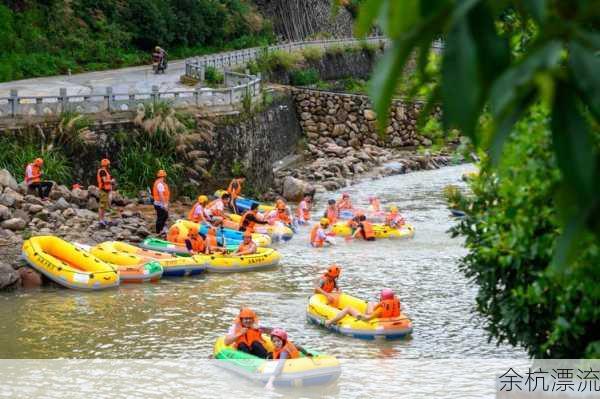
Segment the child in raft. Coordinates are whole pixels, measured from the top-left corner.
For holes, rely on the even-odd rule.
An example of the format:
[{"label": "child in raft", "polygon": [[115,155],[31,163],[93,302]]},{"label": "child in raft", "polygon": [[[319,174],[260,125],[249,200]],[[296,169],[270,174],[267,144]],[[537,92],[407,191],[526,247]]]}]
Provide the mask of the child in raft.
[{"label": "child in raft", "polygon": [[341,267],[333,263],[321,277],[318,282],[318,285],[316,286],[314,291],[315,293],[324,295],[327,299],[329,304],[333,306],[337,306],[337,305],[341,291],[338,286],[337,281],[341,273]]},{"label": "child in raft", "polygon": [[325,321],[325,326],[328,327],[339,322],[341,320],[348,314],[353,316],[358,320],[368,321],[374,318],[388,318],[400,316],[401,308],[400,302],[394,291],[388,288],[383,288],[380,294],[380,300],[378,303],[368,302],[366,313],[362,313],[351,307],[347,307],[340,311],[333,319]]},{"label": "child in raft", "polygon": [[[211,254],[216,253],[221,254],[225,254],[227,251],[225,238],[223,230],[223,219],[219,217],[214,217],[212,223],[212,224],[209,228],[205,239],[207,247],[207,253]],[[223,246],[219,246],[217,237],[222,237]]]},{"label": "child in raft", "polygon": [[243,236],[243,241],[238,248],[233,254],[234,255],[238,256],[254,254],[257,252],[257,248],[256,244],[252,241],[252,232],[246,231]]},{"label": "child in raft", "polygon": [[328,206],[324,213],[323,217],[328,219],[331,224],[336,223],[337,220],[339,215],[338,216],[339,212],[335,199],[331,199],[329,200],[328,201]]},{"label": "child in raft", "polygon": [[269,333],[274,346],[274,351],[272,354],[272,360],[279,360],[275,369],[268,381],[265,388],[269,390],[273,390],[273,384],[275,380],[281,373],[285,365],[285,361],[289,359],[295,359],[300,357],[300,350],[288,339],[288,335],[286,331],[280,328],[275,328]]},{"label": "child in raft", "polygon": [[390,227],[398,229],[402,227],[405,223],[405,220],[402,215],[398,212],[398,208],[395,206],[391,206],[390,211],[386,216],[385,220],[385,224]]}]

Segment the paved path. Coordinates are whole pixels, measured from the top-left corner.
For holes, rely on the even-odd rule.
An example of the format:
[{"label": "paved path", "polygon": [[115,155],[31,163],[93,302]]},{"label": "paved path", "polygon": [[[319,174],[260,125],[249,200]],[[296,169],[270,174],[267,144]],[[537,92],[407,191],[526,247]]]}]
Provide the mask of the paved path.
[{"label": "paved path", "polygon": [[184,86],[179,81],[180,77],[185,72],[185,60],[177,60],[170,63],[165,74],[156,75],[152,71],[151,65],[110,70],[77,74],[69,76],[65,75],[37,78],[0,83],[0,97],[8,97],[11,89],[17,89],[20,96],[58,96],[60,88],[67,88],[67,95],[106,93],[106,87],[113,87],[113,93],[150,92],[153,85],[159,86],[160,91],[167,91],[190,90],[189,86]]}]

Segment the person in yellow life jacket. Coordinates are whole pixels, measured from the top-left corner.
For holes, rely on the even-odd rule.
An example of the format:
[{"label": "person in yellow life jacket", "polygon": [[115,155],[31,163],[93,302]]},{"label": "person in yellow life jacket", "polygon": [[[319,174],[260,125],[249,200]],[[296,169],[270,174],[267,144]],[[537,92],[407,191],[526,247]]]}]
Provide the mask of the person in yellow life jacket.
[{"label": "person in yellow life jacket", "polygon": [[209,221],[212,223],[213,218],[225,218],[225,209],[229,207],[231,197],[229,193],[222,193],[221,197],[211,202],[206,206],[205,210],[206,214],[209,218]]},{"label": "person in yellow life jacket", "polygon": [[323,217],[327,218],[331,224],[335,224],[337,221],[339,213],[339,209],[338,208],[335,200],[334,199],[330,199],[329,201],[328,199],[328,206],[325,211]]},{"label": "person in yellow life jacket", "polygon": [[270,337],[274,347],[272,358],[274,360],[279,360],[276,367],[265,386],[266,389],[272,390],[274,382],[280,375],[285,365],[285,361],[289,359],[296,359],[300,357],[300,350],[288,339],[288,335],[286,331],[280,328],[275,328],[271,330]]},{"label": "person in yellow life jacket", "polygon": [[243,215],[240,221],[239,226],[239,231],[249,232],[253,233],[256,224],[267,224],[268,222],[263,219],[258,212],[259,203],[253,202],[251,205],[250,210],[246,211]]},{"label": "person in yellow life jacket", "polygon": [[257,253],[257,248],[256,244],[252,241],[252,235],[250,232],[246,231],[243,236],[243,240],[236,251],[235,251],[233,255],[241,256],[242,255],[249,255]]},{"label": "person in yellow life jacket", "polygon": [[109,224],[105,220],[105,212],[110,209],[111,202],[111,198],[110,198],[114,182],[111,176],[109,168],[110,166],[110,161],[105,158],[101,160],[101,166],[97,172],[97,184],[99,191],[99,208],[98,213],[100,226],[104,227]]},{"label": "person in yellow life jacket", "polygon": [[262,331],[258,324],[258,319],[255,312],[248,308],[242,308],[239,313],[233,324],[230,328],[224,340],[226,345],[231,345],[238,350],[265,359],[270,355],[265,346],[262,337]]},{"label": "person in yellow life jacket", "polygon": [[206,216],[204,208],[208,202],[208,198],[204,195],[200,195],[197,199],[197,202],[193,206],[188,214],[188,219],[196,223],[201,223],[206,221]]},{"label": "person in yellow life jacket", "polygon": [[365,215],[360,215],[358,218],[358,227],[354,233],[353,232],[352,238],[356,238],[358,237],[362,238],[367,241],[375,241],[375,235],[372,224],[367,220]]},{"label": "person in yellow life jacket", "polygon": [[342,310],[332,319],[325,322],[325,326],[329,326],[335,324],[341,320],[347,315],[349,314],[359,320],[369,321],[374,318],[392,318],[399,317],[401,313],[401,306],[399,298],[394,293],[394,291],[388,288],[383,288],[380,294],[380,300],[378,303],[368,302],[366,313],[362,313],[351,307],[347,307]]},{"label": "person in yellow life jacket", "polygon": [[346,192],[342,194],[342,198],[338,201],[337,206],[338,210],[351,210],[353,209],[353,205],[350,199],[350,195]]},{"label": "person in yellow life jacket", "polygon": [[297,207],[296,216],[298,223],[302,224],[306,224],[309,222],[311,214],[310,213],[312,206],[312,197],[309,195],[305,195]]},{"label": "person in yellow life jacket", "polygon": [[390,211],[386,216],[385,220],[385,224],[390,227],[399,229],[400,228],[405,224],[405,220],[402,215],[398,212],[398,208],[395,206],[390,207]]},{"label": "person in yellow life jacket", "polygon": [[205,241],[199,233],[197,229],[191,229],[188,231],[188,235],[186,239],[185,238],[185,243],[186,247],[190,254],[194,255],[198,254],[207,253],[208,251]]},{"label": "person in yellow life jacket", "polygon": [[170,202],[170,190],[166,180],[167,174],[165,170],[159,170],[157,173],[157,177],[153,185],[152,193],[154,206],[156,213],[156,234],[162,235],[166,235],[167,231],[166,225],[169,215],[168,211]]},{"label": "person in yellow life jacket", "polygon": [[335,264],[330,266],[327,270],[321,277],[314,291],[316,293],[324,295],[327,299],[328,303],[335,306],[337,304],[341,291],[338,286],[337,281],[341,273],[341,267]]},{"label": "person in yellow life jacket", "polygon": [[231,198],[231,208],[233,209],[234,213],[238,214],[239,212],[237,208],[236,202],[237,198],[241,195],[242,190],[242,186],[246,179],[242,176],[238,176],[232,179],[226,191],[230,194]]},{"label": "person in yellow life jacket", "polygon": [[314,225],[310,232],[310,242],[312,246],[318,248],[322,247],[326,244],[332,245],[333,243],[326,231],[329,226],[330,222],[329,222],[328,218],[322,218],[319,223]]},{"label": "person in yellow life jacket", "polygon": [[370,207],[372,212],[377,213],[381,211],[381,207],[380,202],[378,198],[374,196],[369,196],[368,200],[369,200]]},{"label": "person in yellow life jacket", "polygon": [[25,169],[25,176],[24,180],[29,190],[37,191],[38,196],[44,201],[48,199],[48,196],[53,186],[53,183],[49,181],[42,181],[43,172],[42,171],[42,167],[44,162],[42,158],[36,158],[34,161],[28,164]]}]

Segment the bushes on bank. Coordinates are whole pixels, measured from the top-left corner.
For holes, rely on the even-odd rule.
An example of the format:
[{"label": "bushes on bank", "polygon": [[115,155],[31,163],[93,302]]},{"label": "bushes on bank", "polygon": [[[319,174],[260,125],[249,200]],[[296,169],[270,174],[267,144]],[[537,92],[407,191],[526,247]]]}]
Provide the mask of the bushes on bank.
[{"label": "bushes on bank", "polygon": [[208,66],[205,70],[205,80],[207,84],[215,86],[218,85],[223,84],[224,80],[224,76],[223,72],[212,66]]},{"label": "bushes on bank", "polygon": [[319,73],[316,69],[312,68],[306,69],[295,69],[290,72],[290,81],[292,85],[299,86],[306,86],[314,84],[319,80]]}]

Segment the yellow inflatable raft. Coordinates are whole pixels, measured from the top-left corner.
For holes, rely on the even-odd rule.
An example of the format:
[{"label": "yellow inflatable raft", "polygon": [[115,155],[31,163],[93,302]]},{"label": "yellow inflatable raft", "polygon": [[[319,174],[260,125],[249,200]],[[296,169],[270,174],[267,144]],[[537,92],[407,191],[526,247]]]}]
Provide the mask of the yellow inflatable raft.
[{"label": "yellow inflatable raft", "polygon": [[54,236],[36,236],[25,241],[22,248],[23,257],[32,267],[53,281],[67,288],[86,290],[96,290],[118,286],[120,281],[117,268],[99,259],[88,252],[78,248],[74,245]]},{"label": "yellow inflatable raft", "polygon": [[[399,229],[390,227],[384,224],[372,224],[375,236],[377,239],[388,238],[410,238],[414,236],[415,230],[411,224],[406,223]],[[345,237],[353,234],[353,229],[349,226],[347,222],[337,222],[332,227],[332,232],[339,236]]]},{"label": "yellow inflatable raft", "polygon": [[[318,353],[313,351],[306,351],[313,356],[310,357],[302,353],[300,358],[286,360],[281,373],[274,381],[274,387],[298,387],[328,384],[338,379],[341,373],[340,363],[335,357]],[[277,368],[278,360],[267,360],[237,350],[233,347],[225,345],[224,337],[219,337],[215,344],[213,354],[218,366],[233,372],[257,383],[266,384]],[[275,349],[269,336],[262,334],[266,349],[271,352]]]},{"label": "yellow inflatable raft", "polygon": [[[399,317],[391,318],[377,318],[367,321],[359,320],[350,315],[346,316],[336,324],[326,327],[339,333],[357,338],[366,339],[395,339],[404,337],[412,333],[412,321],[405,316],[402,312]],[[325,296],[320,294],[316,294],[310,297],[307,309],[307,318],[313,323],[325,326],[325,321],[334,318],[337,313],[342,309],[346,307],[351,307],[364,314],[368,305],[366,301],[342,293],[339,297],[337,307],[328,304]]]},{"label": "yellow inflatable raft", "polygon": [[109,241],[98,245],[92,248],[91,252],[95,255],[104,260],[119,265],[129,265],[156,263],[161,267],[161,275],[168,277],[179,277],[200,274],[206,270],[206,259],[193,257],[176,257],[170,254],[163,253],[139,248],[123,242]]},{"label": "yellow inflatable raft", "polygon": [[[201,234],[206,232],[207,227],[188,220],[177,220],[170,228],[170,236],[173,236],[172,231],[178,231],[176,241],[171,241],[177,243],[184,243],[190,229],[200,229]],[[238,245],[242,242],[243,232],[234,231],[229,229],[224,229],[223,236],[220,235],[216,238],[220,239],[225,238],[225,245],[234,244]],[[272,241],[270,237],[266,234],[254,233],[252,236],[252,240],[260,247],[267,247],[271,245]]]},{"label": "yellow inflatable raft", "polygon": [[270,248],[258,248],[256,254],[238,256],[230,254],[222,255],[217,254],[209,255],[197,255],[192,258],[206,258],[206,269],[211,272],[236,272],[253,271],[271,268],[277,266],[281,258],[279,252]]}]

